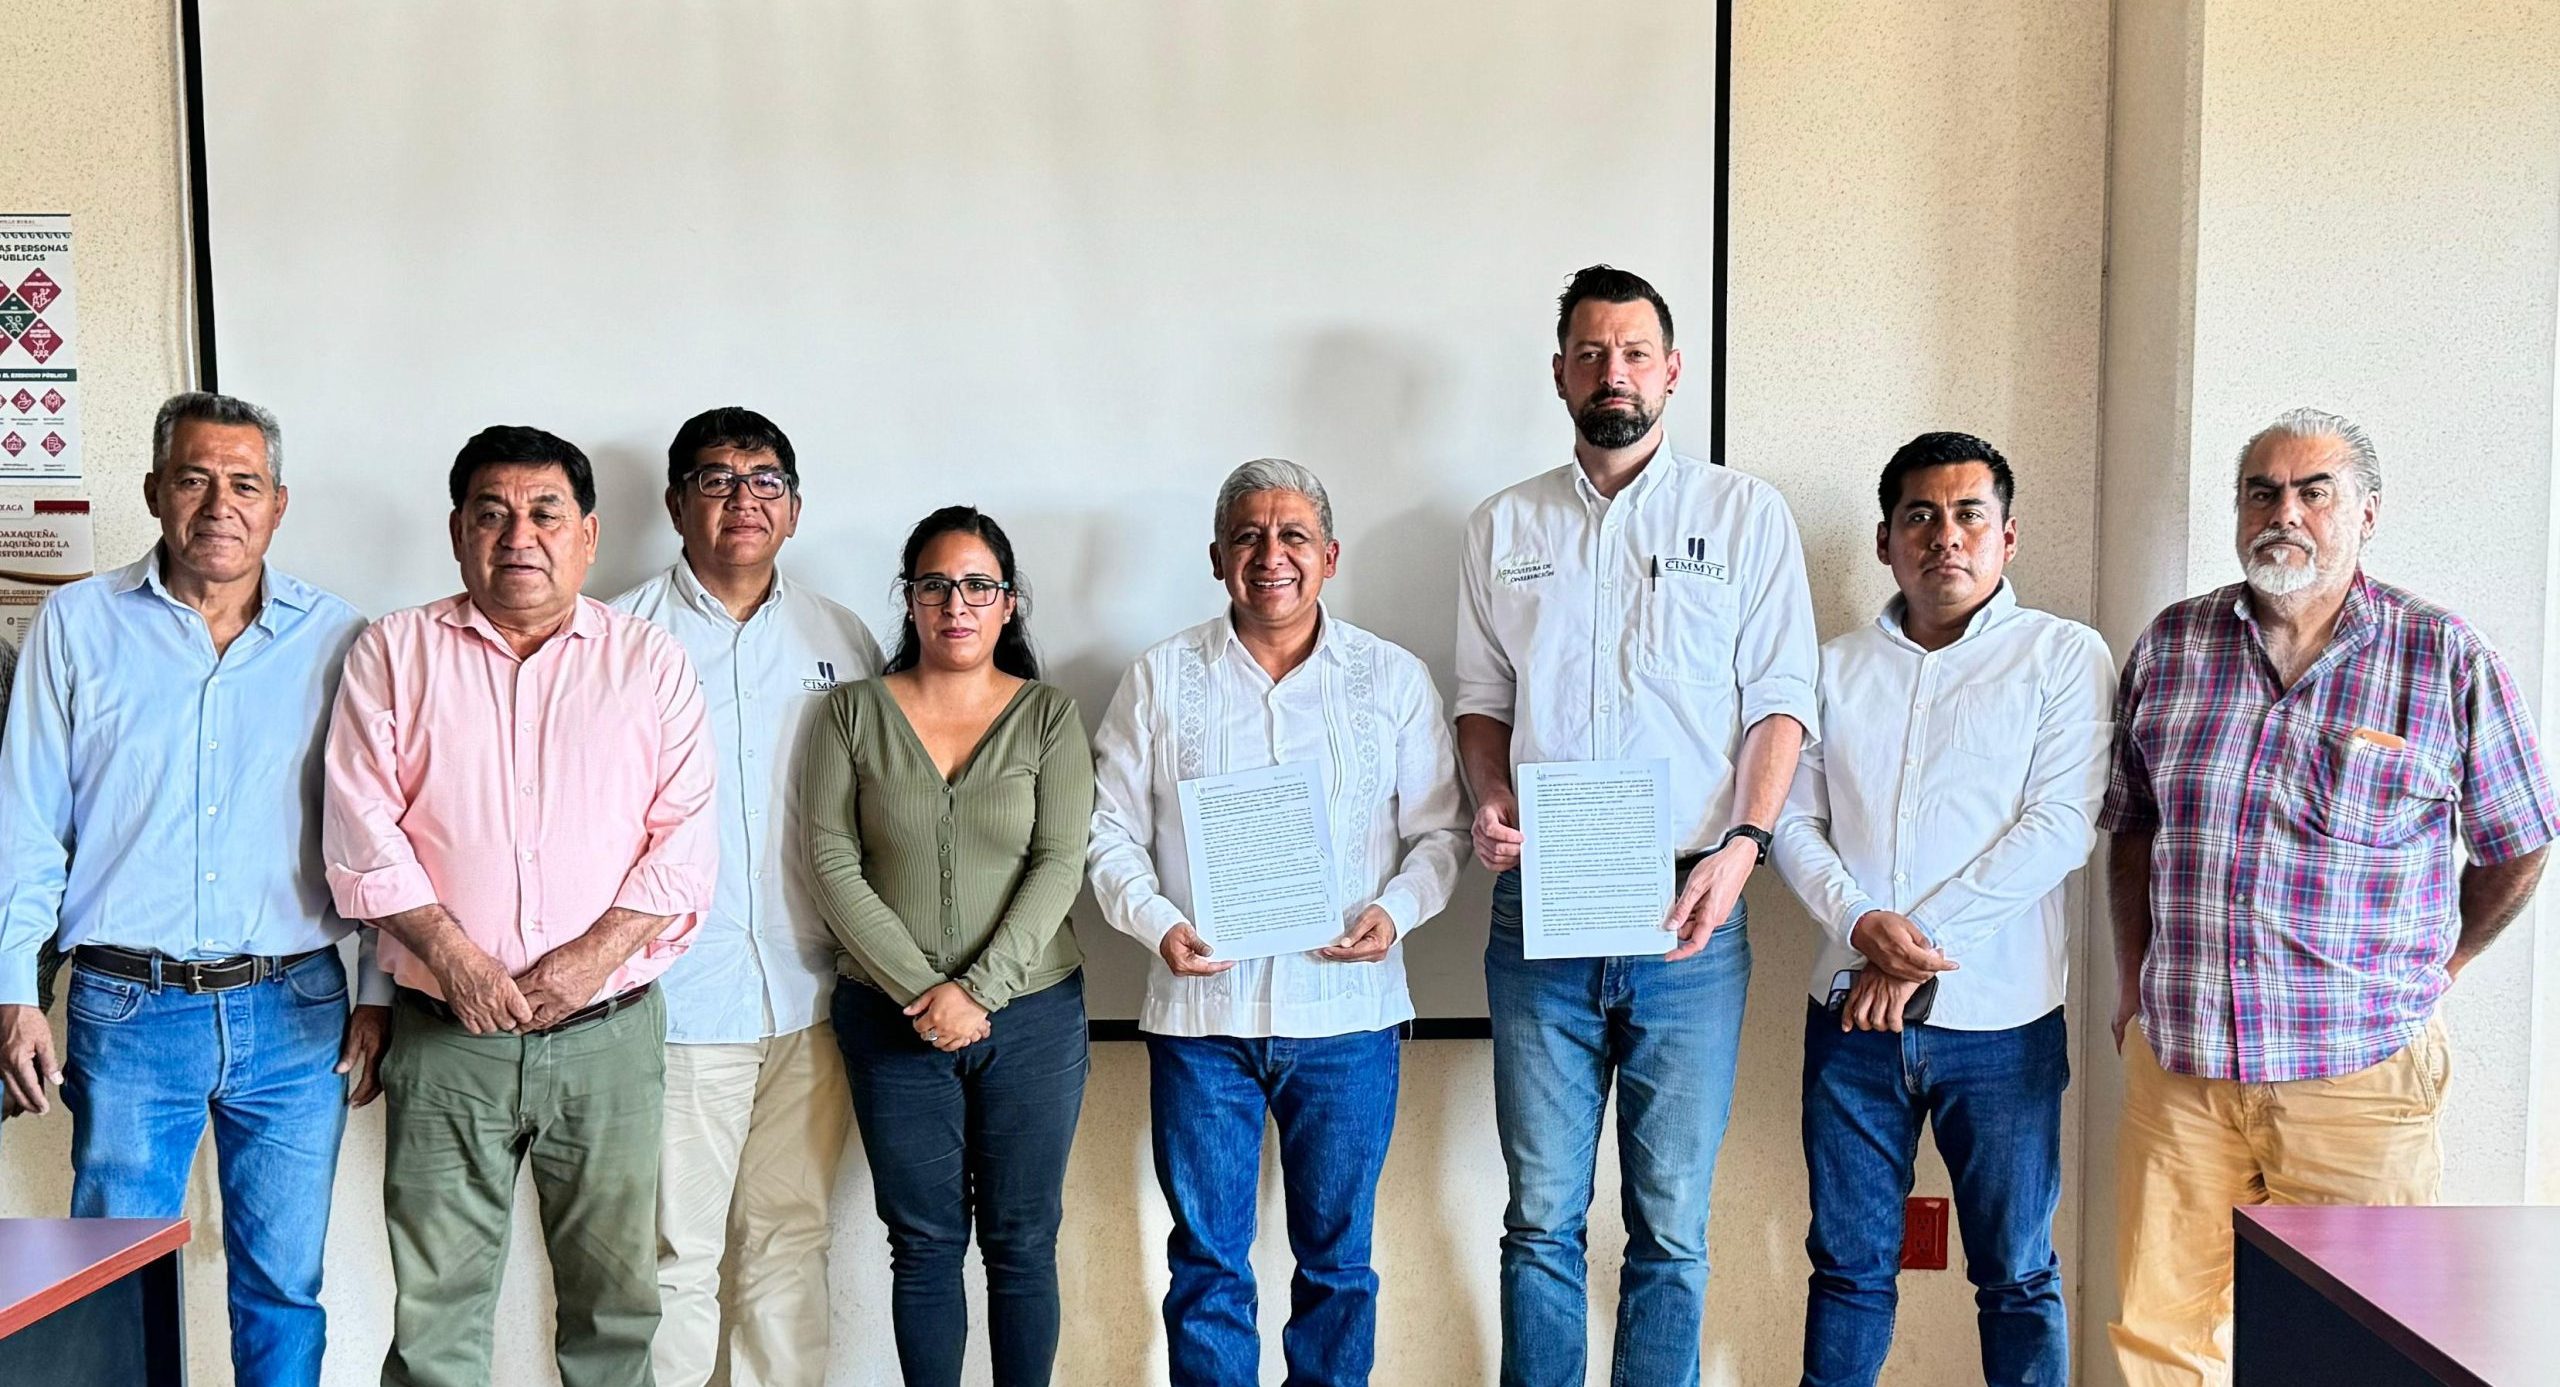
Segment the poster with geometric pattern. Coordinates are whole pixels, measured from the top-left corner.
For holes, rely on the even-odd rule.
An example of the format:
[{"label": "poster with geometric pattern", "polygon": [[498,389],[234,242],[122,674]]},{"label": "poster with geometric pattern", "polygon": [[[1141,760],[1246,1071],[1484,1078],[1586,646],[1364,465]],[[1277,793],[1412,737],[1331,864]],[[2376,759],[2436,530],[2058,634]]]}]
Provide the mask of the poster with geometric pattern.
[{"label": "poster with geometric pattern", "polygon": [[0,483],[74,485],[81,479],[77,306],[72,260],[71,218],[65,214],[0,214]]}]

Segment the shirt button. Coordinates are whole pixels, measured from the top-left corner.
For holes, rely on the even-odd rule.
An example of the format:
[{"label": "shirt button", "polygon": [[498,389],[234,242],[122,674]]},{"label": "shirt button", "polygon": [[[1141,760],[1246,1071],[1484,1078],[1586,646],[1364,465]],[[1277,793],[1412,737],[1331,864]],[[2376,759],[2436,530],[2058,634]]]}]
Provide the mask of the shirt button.
[{"label": "shirt button", "polygon": [[520,792],[522,795],[529,796],[533,793],[533,785],[527,784],[520,787]]},{"label": "shirt button", "polygon": [[1897,884],[1903,884],[1907,883],[1907,874],[1896,873],[1894,880]]},{"label": "shirt button", "polygon": [[203,876],[204,882],[214,882],[217,878],[217,873],[211,872],[206,872]]},{"label": "shirt button", "polygon": [[206,749],[211,750],[218,749],[219,745],[218,739],[206,742]]},{"label": "shirt button", "polygon": [[214,815],[218,813],[218,806],[212,806],[208,805],[205,811],[207,815]]},{"label": "shirt button", "polygon": [[952,897],[946,895],[943,899],[942,903],[946,906],[950,906],[954,903]]}]

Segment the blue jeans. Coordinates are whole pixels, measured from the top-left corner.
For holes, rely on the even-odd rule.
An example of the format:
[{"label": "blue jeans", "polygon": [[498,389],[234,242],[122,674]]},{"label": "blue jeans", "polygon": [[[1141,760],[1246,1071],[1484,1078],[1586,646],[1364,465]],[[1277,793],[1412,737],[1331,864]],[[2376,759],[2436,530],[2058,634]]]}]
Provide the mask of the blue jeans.
[{"label": "blue jeans", "polygon": [[225,992],[195,995],[73,967],[63,1094],[73,1118],[74,1217],[174,1218],[182,1215],[187,1176],[210,1115],[217,1154],[235,1375],[243,1384],[317,1384],[327,1329],[320,1299],[324,1247],[340,1141],[346,1121],[345,1080],[334,1072],[348,1015],[347,983],[334,949],[265,981]]},{"label": "blue jeans", "polygon": [[1740,904],[1699,955],[1673,964],[1652,956],[1547,960],[1523,958],[1518,875],[1507,871],[1496,882],[1485,964],[1493,1035],[1496,1118],[1511,1186],[1501,1255],[1502,1383],[1507,1387],[1580,1387],[1586,1376],[1586,1224],[1603,1113],[1613,1075],[1618,1089],[1618,1146],[1626,1228],[1611,1382],[1619,1387],[1689,1387],[1699,1380],[1710,1185],[1730,1109],[1750,967],[1744,908]]},{"label": "blue jeans", "polygon": [[959,1387],[969,1323],[962,1272],[973,1221],[987,1281],[992,1377],[997,1387],[1040,1387],[1050,1381],[1061,1320],[1055,1245],[1063,1214],[1063,1185],[1089,1067],[1080,972],[993,1012],[990,1037],[951,1054],[937,1051],[918,1036],[894,999],[847,979],[834,992],[831,1017],[846,1064],[853,1108],[892,1251],[892,1326],[906,1387]]},{"label": "blue jeans", "polygon": [[1809,1387],[1875,1384],[1893,1335],[1905,1199],[1911,1189],[1921,1122],[1927,1119],[1951,1174],[1968,1280],[1975,1286],[1982,1372],[1988,1387],[2061,1387],[2069,1381],[2068,1327],[2058,1259],[2049,1237],[2060,1194],[2061,1100],[2069,1078],[2065,1020],[2060,1007],[2023,1027],[1977,1033],[1920,1025],[1901,1032],[1841,1032],[1837,1014],[1808,1003],[1801,1129],[1810,1178],[1810,1283],[1802,1381]]},{"label": "blue jeans", "polygon": [[1277,1123],[1288,1236],[1295,1262],[1288,1322],[1282,1334],[1287,1387],[1362,1387],[1373,1368],[1378,1277],[1369,1263],[1376,1187],[1392,1134],[1400,1071],[1399,1033],[1390,1029],[1316,1038],[1148,1037],[1154,1160],[1175,1225],[1168,1244],[1171,1284],[1163,1305],[1173,1387],[1252,1387],[1258,1380],[1257,1296],[1252,1263],[1265,1117]]}]

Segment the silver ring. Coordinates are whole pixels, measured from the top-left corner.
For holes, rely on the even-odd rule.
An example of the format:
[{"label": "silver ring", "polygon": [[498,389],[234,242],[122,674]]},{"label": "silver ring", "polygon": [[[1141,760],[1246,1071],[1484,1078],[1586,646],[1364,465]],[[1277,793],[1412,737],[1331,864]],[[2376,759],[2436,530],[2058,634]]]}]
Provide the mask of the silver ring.
[{"label": "silver ring", "polygon": [[938,1044],[939,1040],[938,1030],[928,1029],[924,1037],[928,1043]]}]

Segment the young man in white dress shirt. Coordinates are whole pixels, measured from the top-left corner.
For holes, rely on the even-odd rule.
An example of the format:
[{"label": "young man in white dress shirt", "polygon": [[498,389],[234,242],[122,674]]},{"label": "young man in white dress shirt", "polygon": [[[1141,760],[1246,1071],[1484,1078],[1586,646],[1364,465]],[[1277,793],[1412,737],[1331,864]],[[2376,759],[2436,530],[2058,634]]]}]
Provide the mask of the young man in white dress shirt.
[{"label": "young man in white dress shirt", "polygon": [[[876,674],[881,659],[874,635],[854,613],[777,571],[776,554],[795,530],[802,506],[794,449],[780,428],[753,410],[723,406],[687,420],[670,446],[666,507],[684,546],[676,563],[611,604],[657,623],[684,647],[700,677],[720,758],[717,801],[722,845],[715,906],[661,982],[669,1021],[659,1214],[661,1324],[651,1345],[658,1387],[701,1387],[724,1360],[733,1387],[817,1383],[826,1373],[831,1314],[826,1275],[830,1201],[850,1123],[849,1092],[826,1010],[837,977],[835,942],[814,900],[805,851],[798,772],[804,738],[833,686]],[[724,1326],[722,1283],[724,1257],[733,1262]]]},{"label": "young man in white dress shirt", "polygon": [[[1439,696],[1421,659],[1323,610],[1318,598],[1339,557],[1324,486],[1300,465],[1266,458],[1235,469],[1219,491],[1210,560],[1230,599],[1227,613],[1150,648],[1124,678],[1095,739],[1098,794],[1089,853],[1091,882],[1108,922],[1155,950],[1142,1019],[1150,1056],[1153,1146],[1159,1181],[1172,1212],[1171,1283],[1163,1308],[1175,1387],[1251,1387],[1261,1376],[1252,1254],[1265,1115],[1277,1124],[1294,1275],[1283,1345],[1290,1384],[1355,1387],[1370,1380],[1378,1280],[1369,1263],[1375,1188],[1392,1132],[1399,1073],[1399,1028],[1412,1018],[1400,942],[1445,905],[1465,855],[1465,819]],[[1182,781],[1301,761],[1321,766],[1343,932],[1334,944],[1312,952],[1249,960],[1218,960],[1195,929],[1178,788]]]},{"label": "young man in white dress shirt", "polygon": [[[1586,1377],[1586,1221],[1604,1109],[1614,1083],[1628,1241],[1619,1286],[1612,1382],[1684,1387],[1699,1381],[1709,1192],[1732,1097],[1750,963],[1741,890],[1764,854],[1802,744],[1814,734],[1817,642],[1797,531],[1778,491],[1748,474],[1681,456],[1669,447],[1661,415],[1682,374],[1668,305],[1643,278],[1602,264],[1577,272],[1560,297],[1553,379],[1576,430],[1572,461],[1493,495],[1472,515],[1465,543],[1456,654],[1458,746],[1475,801],[1474,851],[1497,878],[1486,956],[1497,1122],[1511,1185],[1502,1244],[1502,1381],[1506,1387],[1579,1387]],[[1669,761],[1672,829],[1681,882],[1660,956],[1529,960],[1523,952],[1519,866],[1523,841],[1511,770],[1516,764],[1654,758]]]},{"label": "young man in white dress shirt", "polygon": [[2068,933],[2064,881],[2087,862],[2106,781],[2114,666],[2093,629],[2020,604],[2002,572],[2016,551],[2012,470],[1990,443],[1962,433],[1927,433],[1898,450],[1882,474],[1877,550],[1900,589],[1878,618],[1823,645],[1820,690],[1825,742],[1805,753],[1772,849],[1778,866],[1822,930],[1807,1007],[1802,1128],[1810,1179],[1812,1271],[1802,1381],[1810,1387],[1874,1384],[1891,1345],[1905,1201],[1924,1119],[1951,1173],[1968,1277],[1976,1288],[1982,1371],[1989,1387],[2066,1383],[2071,1376],[2066,1307],[2050,1231],[2060,1193],[2061,1098],[2069,1076],[2064,1017]]}]

